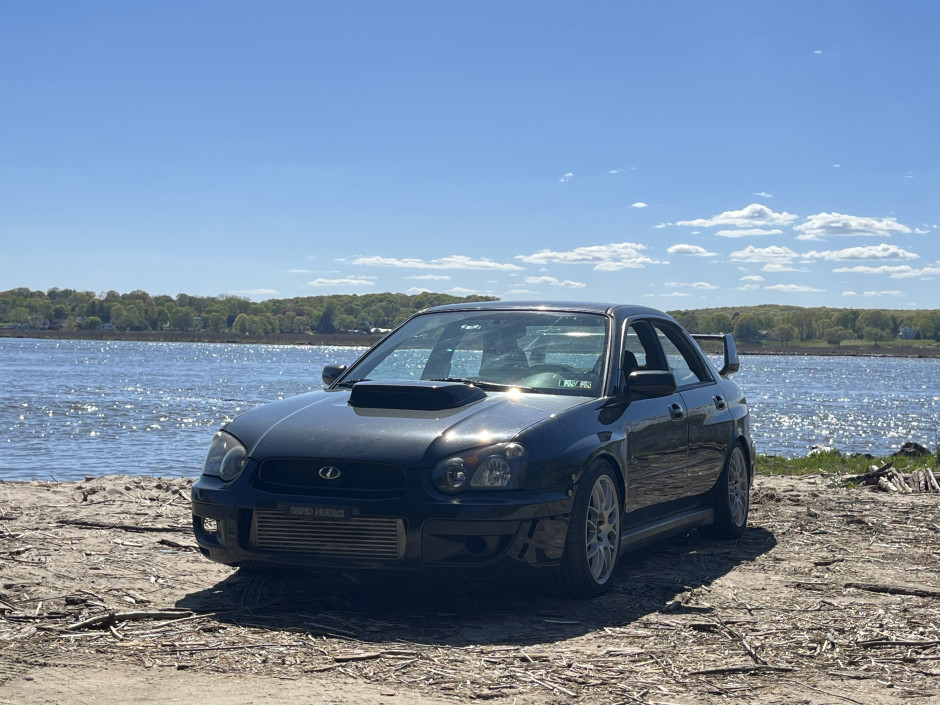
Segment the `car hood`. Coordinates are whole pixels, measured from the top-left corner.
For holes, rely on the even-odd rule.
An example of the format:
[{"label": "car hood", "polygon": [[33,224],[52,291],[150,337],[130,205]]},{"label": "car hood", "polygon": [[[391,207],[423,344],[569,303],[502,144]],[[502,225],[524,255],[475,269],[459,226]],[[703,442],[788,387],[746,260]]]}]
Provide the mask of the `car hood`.
[{"label": "car hood", "polygon": [[454,409],[430,410],[355,407],[349,404],[350,390],[337,389],[313,392],[264,405],[238,417],[225,428],[247,446],[250,457],[258,462],[274,457],[299,457],[368,460],[398,464],[404,467],[424,466],[432,464],[447,454],[482,445],[509,441],[531,426],[553,418],[570,408],[599,400],[573,396],[504,392],[489,392],[480,399]]}]

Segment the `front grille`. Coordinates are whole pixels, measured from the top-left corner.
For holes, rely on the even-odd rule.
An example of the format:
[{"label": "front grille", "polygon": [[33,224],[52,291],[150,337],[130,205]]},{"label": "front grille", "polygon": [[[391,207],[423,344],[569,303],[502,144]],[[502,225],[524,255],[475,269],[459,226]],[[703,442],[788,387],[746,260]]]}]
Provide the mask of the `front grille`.
[{"label": "front grille", "polygon": [[[261,462],[256,479],[265,489],[290,492],[315,492],[319,494],[346,495],[368,493],[399,493],[405,489],[407,480],[404,470],[397,465],[333,459],[309,458],[272,458]],[[332,479],[323,478],[320,471],[327,468],[338,471],[339,476]]]},{"label": "front grille", "polygon": [[348,519],[314,519],[292,516],[277,510],[255,510],[252,522],[250,541],[250,548],[267,551],[305,554],[314,557],[332,557],[374,561],[397,561],[405,555],[405,531],[402,519],[354,516]]}]

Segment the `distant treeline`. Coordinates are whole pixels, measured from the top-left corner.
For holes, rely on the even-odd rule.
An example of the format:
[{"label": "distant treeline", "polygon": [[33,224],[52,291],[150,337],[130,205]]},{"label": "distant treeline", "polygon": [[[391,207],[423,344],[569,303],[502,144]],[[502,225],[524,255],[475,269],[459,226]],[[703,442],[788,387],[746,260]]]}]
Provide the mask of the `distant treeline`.
[{"label": "distant treeline", "polygon": [[421,309],[441,304],[490,300],[494,298],[478,296],[458,297],[445,294],[423,293],[414,295],[387,293],[301,297],[253,302],[243,297],[223,295],[216,297],[152,295],[140,289],[124,294],[113,291],[98,295],[92,292],[53,288],[45,292],[18,288],[0,293],[0,327],[17,329],[131,331],[206,331],[214,333],[238,333],[252,336],[286,334],[332,334],[390,329]]},{"label": "distant treeline", "polygon": [[823,341],[829,345],[837,346],[846,341],[859,339],[876,343],[897,338],[912,340],[940,340],[940,310],[908,310],[833,308],[824,307],[810,308],[767,304],[745,307],[727,307],[672,311],[668,312],[691,331],[702,333],[732,332],[738,341],[748,343],[771,340],[787,345],[793,341]]},{"label": "distant treeline", "polygon": [[[173,331],[245,334],[251,336],[365,333],[390,329],[421,309],[440,304],[492,300],[496,297],[475,296],[461,297],[435,293],[407,294],[386,293],[300,297],[253,302],[243,297],[224,295],[215,297],[152,295],[139,289],[123,295],[113,290],[104,294],[56,288],[44,292],[18,288],[0,293],[0,327],[22,329],[132,331]],[[940,341],[940,310],[916,310],[813,308],[767,304],[763,305],[670,311],[689,331],[703,333],[732,332],[742,344],[771,340],[787,345],[794,341],[820,341],[837,346],[846,341],[860,339],[875,343],[896,338]]]}]

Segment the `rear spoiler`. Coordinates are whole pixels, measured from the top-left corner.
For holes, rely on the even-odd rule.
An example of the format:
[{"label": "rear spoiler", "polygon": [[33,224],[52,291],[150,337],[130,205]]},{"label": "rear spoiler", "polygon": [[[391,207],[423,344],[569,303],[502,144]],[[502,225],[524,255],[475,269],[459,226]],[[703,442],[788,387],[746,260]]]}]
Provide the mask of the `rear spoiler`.
[{"label": "rear spoiler", "polygon": [[734,340],[732,334],[691,334],[691,337],[697,341],[721,341],[723,345],[723,352],[724,362],[722,368],[718,371],[722,377],[726,377],[738,371],[740,366],[739,359]]}]

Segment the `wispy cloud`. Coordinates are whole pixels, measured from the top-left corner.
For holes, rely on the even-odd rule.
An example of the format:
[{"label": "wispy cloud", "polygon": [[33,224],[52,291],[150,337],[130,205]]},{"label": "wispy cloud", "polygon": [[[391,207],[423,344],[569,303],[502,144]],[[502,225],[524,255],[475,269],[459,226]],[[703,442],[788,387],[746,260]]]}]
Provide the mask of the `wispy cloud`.
[{"label": "wispy cloud", "polygon": [[569,172],[567,172],[562,175],[558,180],[559,183],[567,183],[574,175],[573,173]]},{"label": "wispy cloud", "polygon": [[893,245],[883,243],[875,246],[854,247],[838,250],[812,251],[805,253],[803,257],[809,259],[818,259],[838,261],[869,260],[908,260],[919,259],[918,255]]},{"label": "wispy cloud", "polygon": [[516,271],[524,269],[517,265],[509,263],[500,263],[487,259],[475,259],[460,255],[454,255],[431,260],[424,260],[416,258],[391,258],[378,256],[360,257],[352,260],[352,264],[362,266],[371,266],[426,269],[479,270],[493,270]]},{"label": "wispy cloud", "polygon": [[717,254],[709,251],[701,246],[689,244],[675,244],[666,249],[668,253],[674,255],[686,256],[705,257],[713,257]]},{"label": "wispy cloud", "polygon": [[753,195],[762,198],[774,198],[774,195],[766,192],[756,192],[751,195]]},{"label": "wispy cloud", "polygon": [[839,273],[885,275],[892,279],[896,279],[930,277],[940,275],[940,262],[917,269],[907,265],[887,265],[873,266],[861,265],[850,267],[835,268],[832,272]]},{"label": "wispy cloud", "polygon": [[854,216],[835,212],[827,213],[823,212],[814,215],[808,216],[804,222],[793,228],[801,234],[797,239],[804,240],[816,240],[828,237],[863,236],[891,238],[892,233],[908,234],[912,231],[909,227],[900,223],[894,218],[877,218]]},{"label": "wispy cloud", "polygon": [[586,286],[586,283],[569,280],[560,280],[552,276],[540,276],[536,277],[528,277],[523,281],[527,284],[545,284],[551,286],[555,286],[569,288],[582,288]]},{"label": "wispy cloud", "polygon": [[585,246],[566,251],[542,250],[530,255],[519,255],[515,258],[530,264],[547,264],[551,263],[592,265],[595,271],[615,271],[631,268],[642,268],[649,264],[656,264],[661,263],[642,253],[648,247],[638,243],[623,242],[604,245]]},{"label": "wispy cloud", "polygon": [[805,285],[789,284],[779,284],[763,287],[766,289],[786,293],[816,293],[823,292],[826,290],[819,289]]},{"label": "wispy cloud", "polygon": [[344,277],[340,278],[318,278],[308,282],[308,286],[315,287],[344,286],[375,286],[374,277]]},{"label": "wispy cloud", "polygon": [[296,274],[308,274],[312,272],[312,270],[308,269],[290,269],[286,271],[288,272],[286,273]]},{"label": "wispy cloud", "polygon": [[719,286],[705,282],[698,282],[685,283],[679,282],[665,282],[664,286],[668,287],[691,288],[701,290],[715,290],[720,288]]},{"label": "wispy cloud", "polygon": [[753,263],[789,263],[798,258],[799,254],[787,247],[774,245],[762,248],[751,246],[731,253],[730,258],[733,261],[737,261]]},{"label": "wispy cloud", "polygon": [[644,202],[639,201],[632,204],[631,203],[631,207],[639,209],[646,208],[648,207],[648,204]]},{"label": "wispy cloud", "polygon": [[434,281],[447,281],[452,278],[448,275],[443,275],[423,274],[421,275],[411,275],[404,278],[407,280]]},{"label": "wispy cloud", "polygon": [[747,275],[740,277],[740,281],[746,281],[761,282],[765,281],[765,278],[759,275]]},{"label": "wispy cloud", "polygon": [[739,229],[721,229],[714,234],[719,237],[732,238],[738,238],[758,236],[780,235],[784,232],[779,229],[747,228]]},{"label": "wispy cloud", "polygon": [[675,225],[694,227],[712,227],[725,226],[743,228],[758,228],[770,226],[787,225],[798,219],[799,216],[785,212],[778,213],[761,204],[753,203],[740,210],[730,210],[709,218],[703,218],[691,220],[677,221]]},{"label": "wispy cloud", "polygon": [[903,292],[899,290],[891,290],[887,291],[866,291],[861,293],[857,293],[853,291],[846,291],[842,293],[843,296],[850,297],[866,297],[870,298],[887,297],[895,297],[904,296]]}]

